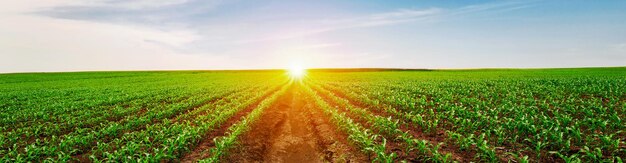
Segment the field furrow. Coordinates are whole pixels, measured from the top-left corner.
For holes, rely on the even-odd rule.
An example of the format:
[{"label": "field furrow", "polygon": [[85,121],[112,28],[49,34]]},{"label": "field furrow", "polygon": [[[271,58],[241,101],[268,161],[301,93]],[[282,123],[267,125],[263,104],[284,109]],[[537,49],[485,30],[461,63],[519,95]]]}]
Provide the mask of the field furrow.
[{"label": "field furrow", "polygon": [[[358,98],[354,92],[346,92],[353,90],[347,89],[341,90],[336,87],[328,85],[316,85],[319,91],[325,92],[329,96],[337,96],[333,98],[335,102],[342,103],[337,105],[342,107],[353,108],[357,110],[361,110],[361,115],[375,115],[371,119],[379,119],[369,123],[381,123],[381,129],[386,131],[380,131],[389,134],[390,137],[402,137],[398,139],[394,139],[394,141],[402,141],[402,139],[406,139],[404,143],[400,142],[405,150],[399,155],[399,159],[416,158],[415,153],[409,152],[415,150],[414,143],[410,142],[425,141],[431,146],[438,145],[438,152],[444,155],[450,154],[453,160],[464,162],[479,161],[475,159],[475,151],[459,151],[459,146],[451,142],[447,141],[446,130],[444,129],[438,129],[434,131],[426,132],[420,124],[423,123],[420,119],[415,119],[412,115],[403,113],[398,111],[394,108],[384,104],[372,105],[365,102],[369,98]],[[400,135],[393,135],[395,134],[402,134]]]},{"label": "field furrow", "polygon": [[241,105],[237,108],[244,108],[240,110],[235,107],[234,112],[225,112],[230,114],[217,115],[228,118],[215,118],[218,119],[225,119],[221,121],[215,122],[216,126],[204,135],[198,145],[193,148],[190,152],[185,154],[181,159],[182,162],[195,162],[202,159],[210,156],[210,149],[215,148],[215,138],[224,136],[229,128],[251,112],[255,109],[259,108],[260,104],[264,101],[269,97],[273,96],[277,96],[277,94],[280,94],[281,90],[286,89],[287,86],[284,85],[279,88],[272,88],[271,90],[259,97],[253,98],[244,104],[250,104],[248,105]]},{"label": "field furrow", "polygon": [[626,156],[626,74],[625,68],[595,68],[591,69],[476,70],[395,71],[389,70],[312,70],[295,73],[282,71],[199,71],[153,72],[97,72],[0,75],[0,153],[0,162],[621,162]]},{"label": "field furrow", "polygon": [[253,161],[276,162],[326,162],[330,161],[335,162],[356,161],[364,159],[360,152],[354,150],[347,142],[344,135],[334,132],[332,124],[328,124],[328,119],[323,116],[312,102],[311,98],[301,90],[301,83],[296,83],[288,89],[285,95],[278,98],[276,103],[272,104],[263,114],[257,122],[251,125],[252,129],[244,134],[240,138],[240,146],[233,148],[225,160],[227,162],[248,162]]}]

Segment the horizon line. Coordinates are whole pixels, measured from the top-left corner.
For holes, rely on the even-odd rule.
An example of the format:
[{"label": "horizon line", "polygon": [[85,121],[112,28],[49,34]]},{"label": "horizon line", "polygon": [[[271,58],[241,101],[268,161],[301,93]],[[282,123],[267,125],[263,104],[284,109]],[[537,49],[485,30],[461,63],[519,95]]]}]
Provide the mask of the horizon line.
[{"label": "horizon line", "polygon": [[[387,68],[383,67],[363,67],[341,68],[324,67],[320,68],[306,68],[307,71],[320,71],[343,72],[373,71],[445,71],[468,70],[530,70],[553,69],[570,69],[609,68],[626,68],[626,65],[622,66],[594,66],[572,67],[530,67],[526,68],[514,67],[488,67],[466,68],[399,68],[391,67]],[[93,70],[61,71],[35,71],[13,72],[0,72],[0,75],[9,74],[29,74],[52,73],[76,73],[99,72],[178,72],[182,72],[205,71],[209,72],[213,71],[218,72],[225,71],[223,72],[234,71],[250,72],[259,71],[284,71],[289,69],[287,68],[251,68],[249,69],[160,69],[156,69],[152,70],[148,69],[126,70]]]}]

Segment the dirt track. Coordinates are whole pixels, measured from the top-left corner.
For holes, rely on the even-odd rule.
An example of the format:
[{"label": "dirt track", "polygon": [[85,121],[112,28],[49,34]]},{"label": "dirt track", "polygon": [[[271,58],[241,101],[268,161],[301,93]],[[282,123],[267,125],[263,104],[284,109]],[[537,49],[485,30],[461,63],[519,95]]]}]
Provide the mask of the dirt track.
[{"label": "dirt track", "polygon": [[329,121],[327,117],[320,112],[319,108],[315,108],[312,99],[305,94],[301,89],[299,84],[293,84],[285,94],[281,97],[271,107],[264,111],[263,115],[258,122],[253,125],[251,130],[245,134],[239,139],[241,143],[230,152],[228,158],[224,159],[225,162],[300,162],[340,162],[353,161],[360,162],[367,161],[365,157],[357,150],[351,147],[347,141],[345,135],[337,131]]}]

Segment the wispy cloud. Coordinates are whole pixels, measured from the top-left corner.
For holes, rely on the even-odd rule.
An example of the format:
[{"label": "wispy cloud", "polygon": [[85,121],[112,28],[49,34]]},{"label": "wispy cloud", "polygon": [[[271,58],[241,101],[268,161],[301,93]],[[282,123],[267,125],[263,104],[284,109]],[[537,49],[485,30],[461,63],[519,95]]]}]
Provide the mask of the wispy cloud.
[{"label": "wispy cloud", "polygon": [[158,0],[160,1],[152,0],[134,0],[130,1],[122,0],[108,0],[104,1],[101,1],[90,5],[92,6],[99,7],[103,7],[120,8],[132,10],[144,10],[149,9],[160,8],[165,6],[169,6],[187,3],[191,1],[189,0]]},{"label": "wispy cloud", "polygon": [[[170,30],[174,28],[184,27],[193,32],[202,33],[199,37],[210,38],[229,38],[229,40],[223,40],[221,44],[246,44],[306,37],[328,32],[358,28],[394,25],[422,21],[438,16],[445,16],[466,15],[471,13],[495,10],[510,10],[525,7],[526,2],[502,2],[472,5],[454,9],[445,9],[433,7],[429,8],[402,8],[386,12],[373,13],[350,17],[341,17],[303,20],[272,20],[280,24],[295,22],[300,26],[283,26],[269,23],[259,24],[249,24],[255,21],[264,21],[247,19],[239,20],[231,20],[227,22],[211,21],[205,21],[207,13],[224,3],[223,1],[183,0],[157,1],[149,0],[128,1],[114,0],[101,0],[77,5],[62,5],[35,12],[38,14],[55,18],[114,23],[141,25],[151,28]],[[232,32],[231,29],[237,29],[242,32]],[[211,27],[217,31],[206,30]],[[272,34],[277,30],[281,34]],[[258,29],[274,29],[272,30],[256,30]],[[158,40],[150,40],[150,42],[158,42]],[[255,30],[248,30],[255,27]]]},{"label": "wispy cloud", "polygon": [[530,7],[529,3],[530,4],[536,2],[534,1],[505,1],[501,2],[497,2],[480,4],[466,6],[455,10],[454,11],[449,13],[451,15],[459,15],[472,13],[494,11],[496,12],[501,11],[510,11],[523,8]]},{"label": "wispy cloud", "polygon": [[359,18],[349,19],[345,21],[345,27],[339,27],[339,29],[351,28],[360,27],[366,27],[375,26],[388,25],[419,20],[424,18],[442,13],[442,9],[438,8],[430,8],[426,9],[399,9],[395,11],[382,13],[378,13],[370,15],[365,17]]},{"label": "wispy cloud", "polygon": [[[501,1],[479,4],[464,2],[452,5],[436,1],[428,2],[399,2],[393,5],[375,6],[359,2],[314,1],[248,1],[244,2],[216,0],[88,0],[28,0],[10,1],[0,1],[0,65],[12,65],[16,67],[27,65],[46,65],[47,61],[55,59],[59,61],[49,66],[80,65],[87,67],[97,65],[104,69],[122,62],[128,65],[157,63],[154,67],[164,64],[185,67],[192,63],[198,67],[219,65],[223,67],[244,65],[252,67],[270,66],[272,62],[259,62],[257,60],[297,55],[309,55],[313,58],[320,58],[320,54],[326,55],[328,59],[319,59],[318,63],[346,60],[355,61],[366,58],[374,58],[374,60],[363,60],[363,66],[385,64],[375,61],[385,54],[386,60],[409,66],[421,61],[425,65],[451,65],[448,60],[459,59],[468,65],[486,61],[466,59],[487,54],[493,56],[502,55],[501,60],[516,62],[515,57],[525,59],[526,54],[548,55],[557,58],[553,49],[580,49],[568,53],[575,53],[583,63],[593,54],[598,56],[599,49],[622,58],[626,52],[626,47],[621,36],[624,23],[619,23],[625,12],[615,9],[588,9],[581,5],[575,9],[585,8],[584,18],[597,17],[602,19],[585,19],[578,21],[578,16],[571,16],[568,20],[558,19],[568,14],[578,14],[570,9],[561,9],[562,2],[528,1]],[[523,22],[516,21],[535,16],[537,12],[548,15],[545,19]],[[601,63],[618,63],[618,59],[611,58]],[[616,13],[609,16],[606,10]],[[576,42],[584,36],[585,41]],[[618,3],[600,2],[609,5]],[[274,64],[280,64],[284,61],[275,61]],[[344,63],[334,63],[339,67]],[[481,20],[490,20],[486,24]],[[502,22],[518,22],[509,24]],[[586,38],[598,39],[592,41]]]},{"label": "wispy cloud", "polygon": [[33,14],[41,15],[55,18],[102,22],[130,24],[151,26],[155,28],[162,28],[168,25],[191,25],[196,24],[192,19],[210,11],[220,5],[223,1],[209,0],[173,0],[165,1],[143,0],[132,1],[116,0],[101,0],[97,1],[91,1],[91,3],[82,3],[49,7],[42,10],[33,12]]},{"label": "wispy cloud", "polygon": [[293,48],[296,50],[301,50],[314,49],[327,48],[340,46],[343,44],[341,43],[322,43],[318,44],[312,44],[308,45],[300,46]]},{"label": "wispy cloud", "polygon": [[383,20],[404,19],[413,19],[411,18],[426,16],[441,12],[440,11],[440,9],[436,8],[432,8],[428,9],[424,9],[420,10],[416,9],[399,9],[396,11],[383,13],[379,13],[370,15],[368,19],[371,20]]},{"label": "wispy cloud", "polygon": [[310,20],[306,22],[311,22],[306,26],[315,27],[292,33],[256,39],[251,39],[236,41],[236,43],[248,43],[277,40],[288,39],[313,35],[326,32],[356,28],[371,27],[389,25],[415,21],[427,18],[441,13],[442,10],[438,8],[430,8],[426,9],[399,9],[395,11],[371,14],[369,15],[356,17],[316,20]]},{"label": "wispy cloud", "polygon": [[459,8],[444,9],[435,7],[422,9],[412,9],[402,8],[387,12],[375,13],[367,15],[348,18],[341,18],[317,20],[308,20],[310,27],[315,27],[291,33],[287,32],[278,36],[272,36],[253,39],[246,39],[234,42],[237,43],[249,43],[280,40],[296,38],[309,36],[327,32],[357,28],[374,27],[378,26],[397,25],[405,23],[424,21],[437,17],[438,18],[452,17],[462,15],[470,15],[474,13],[482,13],[487,12],[494,13],[498,13],[522,9],[531,7],[532,1],[509,1],[505,2],[500,2],[472,5]]}]

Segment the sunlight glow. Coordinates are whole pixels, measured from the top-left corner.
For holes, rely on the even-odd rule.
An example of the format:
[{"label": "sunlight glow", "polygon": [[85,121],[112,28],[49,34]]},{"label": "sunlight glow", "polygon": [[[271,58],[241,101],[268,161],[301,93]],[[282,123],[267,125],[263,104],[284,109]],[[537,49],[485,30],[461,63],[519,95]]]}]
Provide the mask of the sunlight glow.
[{"label": "sunlight glow", "polygon": [[292,65],[288,70],[289,76],[292,78],[297,79],[302,78],[305,74],[306,76],[306,69],[301,66],[297,65]]}]

